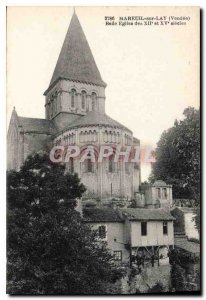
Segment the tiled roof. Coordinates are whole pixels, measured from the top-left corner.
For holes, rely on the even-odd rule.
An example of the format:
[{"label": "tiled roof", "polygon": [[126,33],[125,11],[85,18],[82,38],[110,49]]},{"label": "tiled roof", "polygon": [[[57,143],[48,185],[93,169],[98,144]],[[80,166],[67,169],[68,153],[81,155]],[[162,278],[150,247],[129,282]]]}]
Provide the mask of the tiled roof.
[{"label": "tiled roof", "polygon": [[167,187],[168,186],[165,182],[161,180],[158,180],[154,182],[152,186],[155,187],[160,187],[164,186]]},{"label": "tiled roof", "polygon": [[60,53],[53,75],[49,86],[51,87],[53,83],[57,81],[59,78],[63,78],[75,81],[96,84],[94,85],[107,86],[102,79],[94,59],[88,43],[79,21],[75,13],[74,13],[71,20],[70,25],[68,30]]},{"label": "tiled roof", "polygon": [[122,213],[126,216],[131,220],[167,220],[174,220],[175,218],[171,216],[170,212],[163,209],[153,209],[135,208],[127,208],[125,209],[121,209]]},{"label": "tiled roof", "polygon": [[54,134],[56,133],[56,129],[54,125],[53,121],[49,120],[36,118],[18,117],[19,125],[20,126],[21,126],[24,132],[30,132],[41,133]]},{"label": "tiled roof", "polygon": [[103,125],[113,127],[122,128],[127,130],[131,132],[131,130],[130,130],[123,125],[113,119],[107,115],[105,114],[100,113],[96,111],[90,111],[87,115],[79,117],[79,118],[69,125],[69,128],[74,127],[80,127],[98,125]]},{"label": "tiled roof", "polygon": [[87,222],[122,222],[123,220],[120,216],[117,210],[115,210],[111,208],[84,208],[83,213],[84,220]]}]

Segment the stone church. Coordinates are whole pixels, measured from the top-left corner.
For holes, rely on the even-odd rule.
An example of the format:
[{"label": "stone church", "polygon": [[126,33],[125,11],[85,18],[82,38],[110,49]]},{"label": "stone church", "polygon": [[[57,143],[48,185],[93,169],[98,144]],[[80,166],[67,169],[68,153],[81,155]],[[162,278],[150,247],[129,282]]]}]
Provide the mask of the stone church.
[{"label": "stone church", "polygon": [[[140,141],[134,137],[132,131],[110,117],[105,112],[105,92],[106,84],[102,79],[83,31],[76,14],[74,13],[49,85],[45,92],[45,119],[31,118],[19,116],[14,108],[10,122],[8,133],[8,145],[7,149],[8,157],[8,169],[18,170],[29,155],[42,150],[47,151],[59,146],[65,147],[77,145],[83,153],[88,146],[94,146],[96,156],[101,146],[110,146],[115,152],[118,146],[124,149],[128,146],[139,147]],[[157,252],[159,257],[160,251],[174,247],[173,218],[169,212],[172,205],[172,186],[160,180],[140,191],[141,179],[140,162],[126,162],[122,160],[114,161],[113,154],[101,162],[89,160],[82,162],[78,156],[77,159],[70,158],[66,165],[68,172],[77,173],[87,189],[76,209],[83,215],[84,220],[99,231],[99,238],[108,242],[108,246],[117,262],[128,262],[129,257],[139,251],[144,251],[151,256]],[[130,208],[133,202],[135,208]]]},{"label": "stone church", "polygon": [[[120,123],[108,116],[105,112],[105,92],[106,84],[103,80],[98,69],[86,38],[77,16],[74,12],[50,82],[48,87],[44,93],[45,97],[45,119],[31,118],[19,116],[14,108],[10,122],[8,133],[8,145],[7,149],[8,157],[7,162],[9,171],[11,169],[19,170],[26,158],[31,154],[42,150],[51,149],[55,146],[60,146],[67,147],[71,145],[76,145],[80,148],[82,153],[89,146],[94,146],[96,155],[102,145],[109,145],[115,152],[118,146],[122,149],[130,145],[140,147],[140,141],[134,137],[132,131]],[[91,199],[110,202],[114,199],[127,202],[132,199],[136,199],[140,207],[155,207],[164,203],[156,187],[149,189],[149,193],[145,192],[145,195],[140,195],[140,162],[125,162],[122,160],[114,161],[114,155],[111,156],[101,162],[88,160],[81,162],[80,159],[71,159],[66,163],[66,167],[69,172],[78,173],[81,180],[87,189],[83,197],[84,200]],[[158,185],[158,189],[167,190],[166,203],[171,204],[172,198],[171,186],[167,186],[164,182]]]},{"label": "stone church", "polygon": [[[44,93],[45,97],[45,119],[31,118],[18,116],[17,112],[14,108],[12,115],[8,132],[8,169],[14,169],[18,170],[29,154],[33,153],[52,145],[78,145],[82,149],[88,145],[94,145],[98,147],[101,145],[120,146],[131,145],[139,145],[139,140],[133,137],[132,131],[110,117],[105,112],[105,92],[106,84],[103,80],[98,69],[86,38],[77,16],[74,12],[58,59],[49,85]],[[79,160],[72,160],[67,165],[69,171],[78,173],[87,190],[85,197],[92,198],[107,199],[112,197],[124,199],[129,199],[133,198],[135,192],[139,192],[140,178],[140,164],[124,163],[121,161],[114,163],[112,159],[102,161],[104,163],[92,162],[79,163]]]}]

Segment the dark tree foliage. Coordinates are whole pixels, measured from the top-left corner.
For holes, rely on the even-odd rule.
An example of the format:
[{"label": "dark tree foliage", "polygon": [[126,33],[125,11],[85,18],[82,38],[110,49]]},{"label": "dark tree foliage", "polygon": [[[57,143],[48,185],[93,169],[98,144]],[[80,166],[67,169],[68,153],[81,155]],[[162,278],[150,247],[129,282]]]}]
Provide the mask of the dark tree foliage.
[{"label": "dark tree foliage", "polygon": [[8,172],[7,181],[7,198],[8,202],[7,217],[7,228],[8,232],[7,245],[7,293],[12,294],[88,294],[106,294],[105,286],[109,283],[121,278],[122,274],[112,263],[112,257],[109,253],[104,243],[97,242],[96,233],[90,229],[90,227],[83,222],[79,213],[74,210],[76,198],[80,197],[86,188],[80,183],[78,176],[65,173],[65,166],[50,163],[46,155],[37,154],[28,158],[19,172],[12,171]]},{"label": "dark tree foliage", "polygon": [[161,282],[157,282],[154,286],[148,289],[147,293],[153,294],[158,293],[163,293],[164,292],[164,288]]},{"label": "dark tree foliage", "polygon": [[173,127],[166,131],[164,131],[157,145],[155,153],[156,161],[152,167],[152,173],[150,179],[150,181],[161,179],[173,185],[173,194],[174,198],[185,198],[194,199],[197,205],[199,204],[200,194],[200,111],[188,106],[183,113],[185,117],[183,120],[179,121],[176,120]]}]

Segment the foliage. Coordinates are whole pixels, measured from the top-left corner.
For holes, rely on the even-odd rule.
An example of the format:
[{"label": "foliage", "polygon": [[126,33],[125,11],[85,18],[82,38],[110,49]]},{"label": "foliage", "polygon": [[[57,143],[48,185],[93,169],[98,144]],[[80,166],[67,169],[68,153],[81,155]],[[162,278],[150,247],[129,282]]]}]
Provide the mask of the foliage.
[{"label": "foliage", "polygon": [[54,210],[59,206],[59,202],[63,200],[67,204],[69,208],[74,208],[76,203],[75,199],[80,197],[86,190],[84,186],[80,181],[77,174],[71,174],[65,171],[65,166],[60,164],[52,163],[48,158],[47,154],[38,153],[33,156],[28,157],[19,172],[11,171],[8,173],[7,182],[8,192],[7,190],[8,204],[9,208],[22,208],[30,210],[32,205],[33,213],[39,214],[47,212],[48,207]]},{"label": "foliage", "polygon": [[200,241],[196,238],[188,238],[188,241],[195,243],[200,244]]},{"label": "foliage", "polygon": [[200,201],[200,111],[188,106],[183,113],[185,117],[183,120],[178,121],[176,120],[173,127],[163,132],[156,149],[155,153],[156,161],[152,167],[152,173],[149,180],[152,182],[159,179],[164,180],[165,182],[173,185],[173,198],[185,198],[194,199],[197,206]]},{"label": "foliage", "polygon": [[180,121],[176,121],[173,127],[163,133],[155,151],[156,161],[153,165],[152,175],[150,179],[153,181],[159,179],[161,179],[173,184],[174,198],[182,198],[186,197],[199,199],[200,188],[199,190],[200,178],[200,119],[199,110],[189,107],[184,112],[185,119]]},{"label": "foliage", "polygon": [[32,295],[37,294],[99,294],[106,293],[105,288],[110,282],[114,282],[122,276],[121,270],[118,269],[113,265],[112,258],[107,249],[105,243],[97,242],[96,232],[92,231],[89,226],[83,223],[81,216],[74,210],[75,204],[75,198],[80,197],[85,190],[79,179],[76,175],[65,173],[65,167],[60,165],[56,165],[49,162],[46,155],[35,154],[35,156],[28,158],[19,172],[12,171],[8,173],[7,181],[8,185],[7,196],[8,196],[7,225],[8,234],[7,247],[7,292],[10,294],[28,294]]},{"label": "foliage", "polygon": [[201,221],[201,216],[200,207],[198,204],[198,207],[196,209],[196,213],[194,218],[195,224],[196,227],[199,233],[200,233]]},{"label": "foliage", "polygon": [[174,292],[184,292],[182,291],[189,292],[191,291],[198,292],[200,291],[200,268],[199,264],[184,265],[180,265],[175,263],[171,267],[171,291]]},{"label": "foliage", "polygon": [[164,292],[164,288],[162,284],[159,282],[157,282],[154,286],[148,289],[147,293],[153,294],[156,293],[160,293]]}]

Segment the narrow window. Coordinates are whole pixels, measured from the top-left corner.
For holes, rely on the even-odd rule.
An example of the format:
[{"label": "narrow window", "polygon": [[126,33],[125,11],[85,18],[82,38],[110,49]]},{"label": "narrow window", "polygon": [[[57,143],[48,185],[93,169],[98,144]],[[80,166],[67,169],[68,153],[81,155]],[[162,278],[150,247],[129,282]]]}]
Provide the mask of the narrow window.
[{"label": "narrow window", "polygon": [[115,166],[114,157],[113,156],[109,156],[109,173],[114,173],[115,171]]},{"label": "narrow window", "polygon": [[58,94],[56,90],[54,98],[55,112],[56,114],[57,112],[57,98]]},{"label": "narrow window", "polygon": [[76,91],[77,90],[73,89],[71,91],[71,107],[74,108],[75,106],[75,101]]},{"label": "narrow window", "polygon": [[146,236],[147,234],[147,222],[141,222],[141,234],[142,236]]},{"label": "narrow window", "polygon": [[96,108],[96,97],[97,99],[96,93],[93,92],[91,95],[92,103],[92,110],[93,112]]},{"label": "narrow window", "polygon": [[165,221],[163,223],[163,233],[164,235],[168,235],[168,223],[169,222]]},{"label": "narrow window", "polygon": [[89,158],[86,162],[85,160],[85,165],[86,163],[85,168],[86,166],[85,171],[88,173],[93,173],[94,171],[94,167],[93,163]]},{"label": "narrow window", "polygon": [[167,199],[167,188],[163,188],[163,198],[166,199]]},{"label": "narrow window", "polygon": [[160,198],[161,198],[161,188],[157,188],[157,197]]},{"label": "narrow window", "polygon": [[51,100],[51,117],[53,117],[53,103],[54,99],[52,95]]},{"label": "narrow window", "polygon": [[74,173],[74,162],[72,157],[70,157],[69,162],[69,171],[72,173]]},{"label": "narrow window", "polygon": [[129,136],[125,135],[125,143],[127,146],[128,142],[128,137]]},{"label": "narrow window", "polygon": [[100,239],[105,239],[106,237],[106,226],[104,225],[100,225],[102,226],[99,226],[98,230],[98,234]]},{"label": "narrow window", "polygon": [[83,110],[85,109],[86,105],[86,92],[84,91],[82,91],[81,98],[81,106]]},{"label": "narrow window", "polygon": [[117,133],[117,143],[120,143],[120,135],[121,134]]},{"label": "narrow window", "polygon": [[114,260],[117,261],[122,261],[122,251],[114,251]]}]

